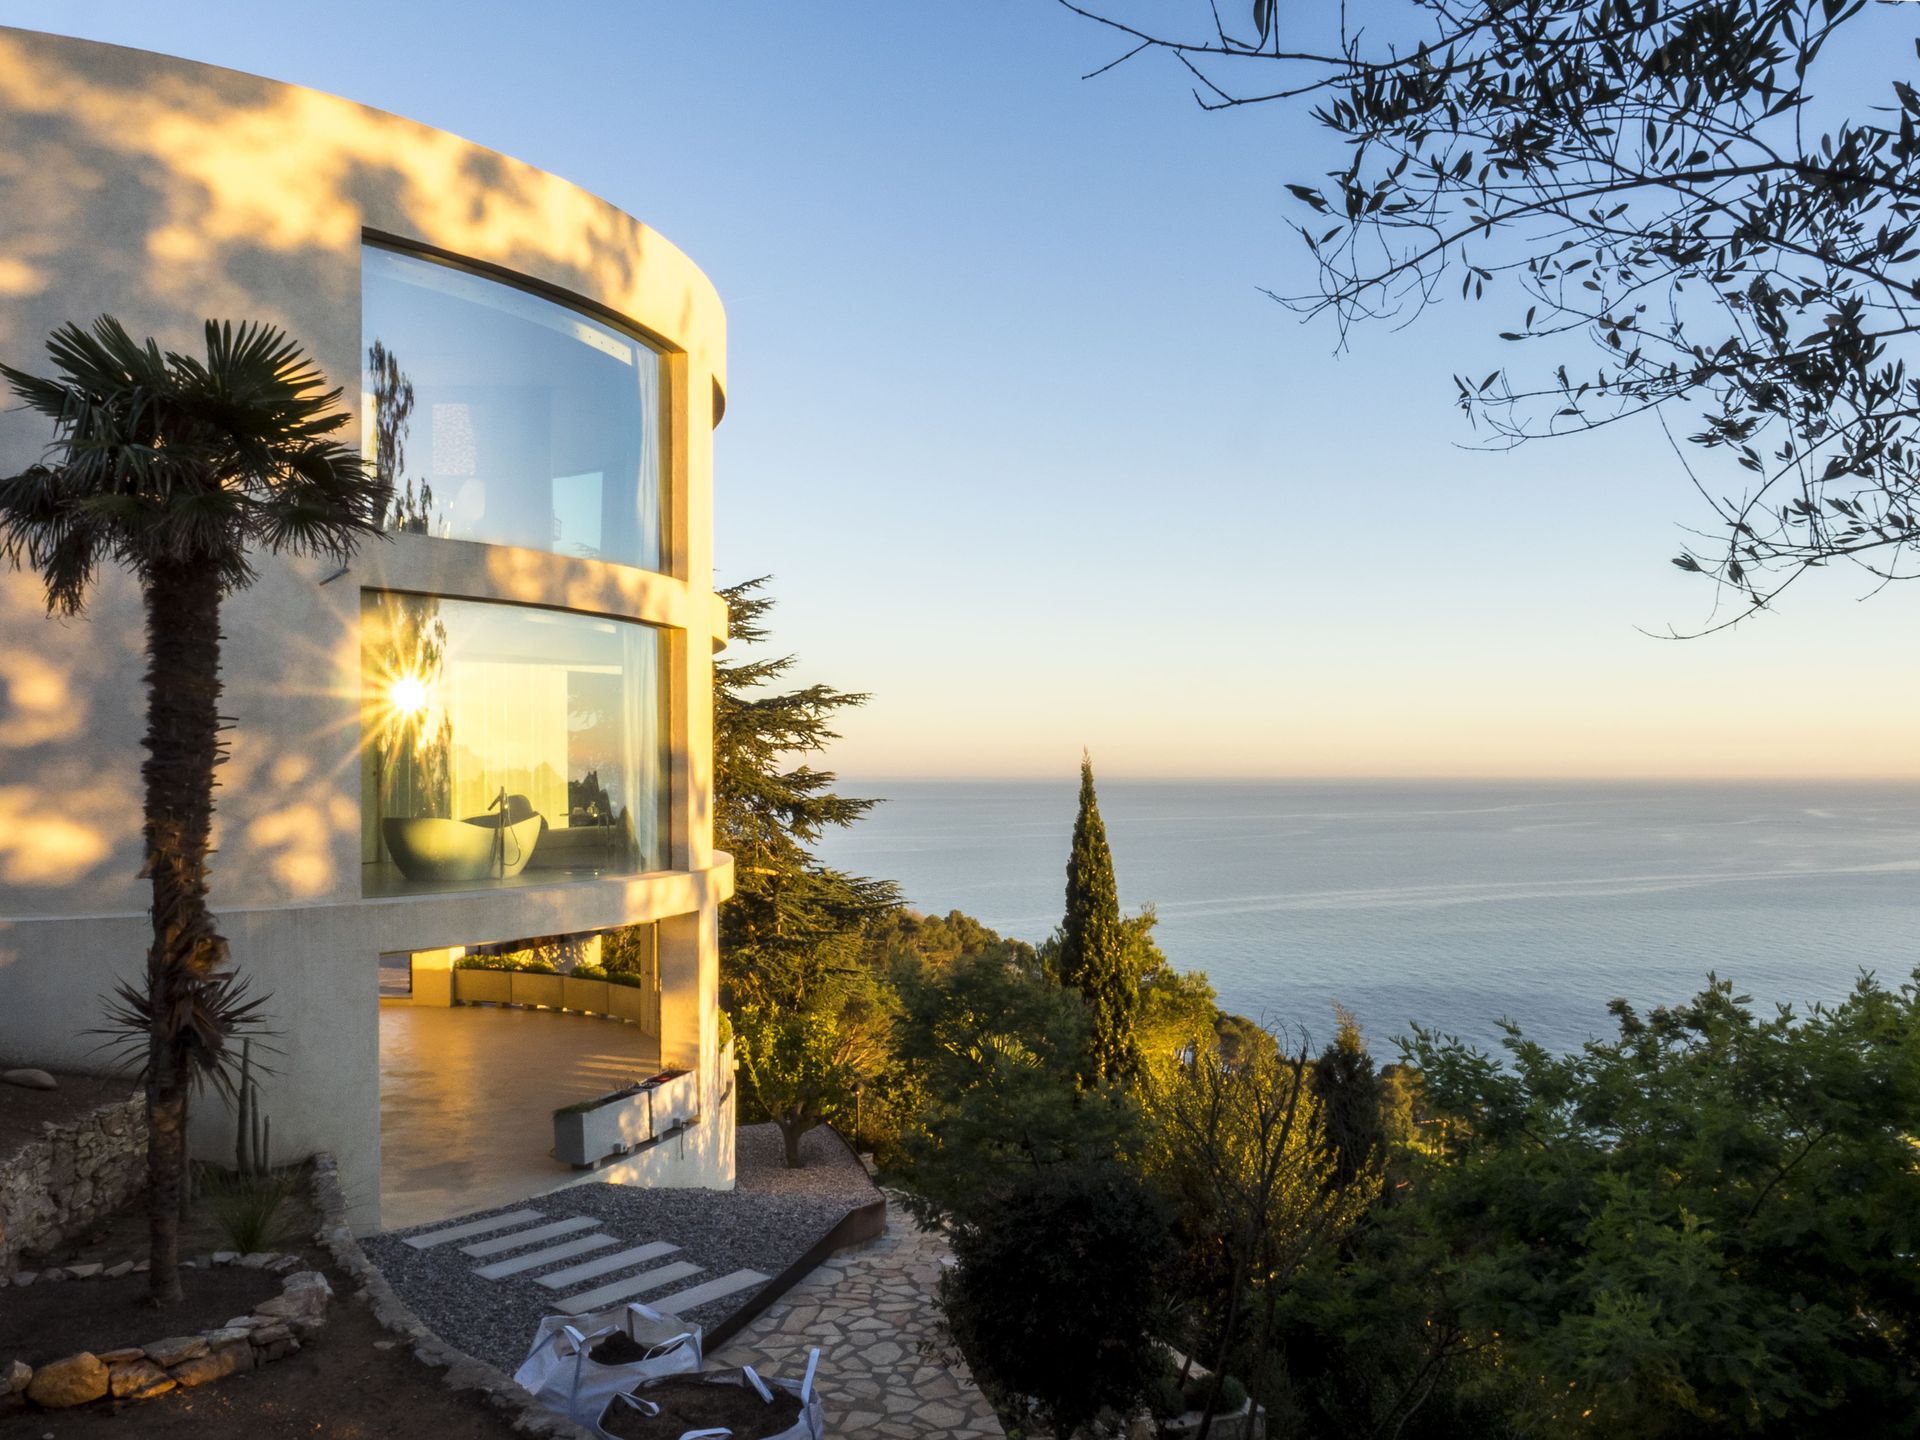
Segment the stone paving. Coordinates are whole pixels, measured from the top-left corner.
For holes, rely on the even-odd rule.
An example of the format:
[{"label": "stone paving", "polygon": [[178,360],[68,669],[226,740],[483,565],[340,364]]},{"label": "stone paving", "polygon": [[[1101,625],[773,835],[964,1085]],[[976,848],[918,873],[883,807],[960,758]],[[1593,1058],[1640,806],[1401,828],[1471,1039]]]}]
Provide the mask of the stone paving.
[{"label": "stone paving", "polygon": [[925,1437],[1004,1437],[1004,1430],[962,1364],[947,1365],[921,1348],[934,1340],[938,1318],[934,1298],[946,1248],[939,1236],[920,1229],[890,1195],[885,1235],[870,1243],[829,1258],[708,1359],[712,1366],[752,1365],[776,1376],[798,1378],[804,1371],[809,1347],[822,1350],[817,1378],[829,1433],[839,1440],[921,1440]]}]

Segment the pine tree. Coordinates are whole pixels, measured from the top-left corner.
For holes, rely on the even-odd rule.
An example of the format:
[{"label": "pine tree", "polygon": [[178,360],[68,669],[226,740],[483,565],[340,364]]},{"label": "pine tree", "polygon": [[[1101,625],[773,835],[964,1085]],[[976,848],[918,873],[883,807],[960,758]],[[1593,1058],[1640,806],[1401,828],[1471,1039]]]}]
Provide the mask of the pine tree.
[{"label": "pine tree", "polygon": [[[863,703],[865,696],[818,685],[783,691],[777,684],[796,660],[759,654],[715,664],[715,843],[735,857],[736,892],[720,913],[722,999],[733,1020],[749,1096],[782,1133],[789,1167],[801,1164],[800,1138],[823,1121],[845,1121],[857,1112],[859,1095],[886,1059],[890,999],[862,958],[864,928],[900,904],[895,883],[850,874],[819,862],[811,848],[827,827],[851,825],[876,802],[835,793],[835,773],[805,763],[837,737],[831,725],[836,711]],[[757,647],[767,640],[765,618],[774,603],[757,578],[719,592],[729,606],[731,639],[741,646]]]},{"label": "pine tree", "polygon": [[1137,1024],[1140,1007],[1140,988],[1127,928],[1121,915],[1111,853],[1098,807],[1090,758],[1083,754],[1079,803],[1067,873],[1066,908],[1057,948],[1057,965],[1060,982],[1080,990],[1091,1011],[1092,1027],[1088,1079],[1125,1079],[1139,1071]]},{"label": "pine tree", "polygon": [[1334,1162],[1332,1182],[1345,1186],[1359,1178],[1376,1174],[1386,1157],[1383,1085],[1354,1015],[1337,1007],[1338,1037],[1324,1049],[1309,1071],[1310,1084],[1321,1104],[1322,1142]]},{"label": "pine tree", "polygon": [[715,665],[715,844],[735,858],[736,893],[720,913],[722,981],[730,1007],[752,1000],[795,1004],[827,973],[851,965],[865,923],[899,905],[894,882],[847,874],[818,862],[811,848],[826,828],[852,825],[877,802],[836,793],[836,774],[804,762],[838,737],[831,724],[837,711],[861,705],[868,697],[817,684],[787,691],[776,683],[796,662],[794,656],[760,653],[767,638],[766,615],[775,605],[762,576],[719,591],[729,608],[732,643],[756,651],[750,658],[724,660]]}]

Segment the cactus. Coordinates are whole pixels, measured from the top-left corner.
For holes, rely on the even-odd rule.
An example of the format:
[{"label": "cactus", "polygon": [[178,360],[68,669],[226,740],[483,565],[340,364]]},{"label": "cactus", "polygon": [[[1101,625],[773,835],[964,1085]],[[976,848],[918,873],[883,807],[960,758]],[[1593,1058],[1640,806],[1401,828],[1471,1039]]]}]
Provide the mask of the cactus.
[{"label": "cactus", "polygon": [[271,1121],[261,1113],[251,1066],[251,1040],[243,1040],[241,1066],[238,1084],[235,1147],[235,1170],[242,1176],[266,1175],[271,1169]]}]

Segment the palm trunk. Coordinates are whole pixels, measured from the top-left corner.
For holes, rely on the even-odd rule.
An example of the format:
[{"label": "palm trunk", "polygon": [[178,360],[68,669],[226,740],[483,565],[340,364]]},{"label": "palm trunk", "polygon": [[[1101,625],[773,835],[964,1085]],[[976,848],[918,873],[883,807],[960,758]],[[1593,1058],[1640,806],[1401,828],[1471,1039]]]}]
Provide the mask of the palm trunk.
[{"label": "palm trunk", "polygon": [[207,873],[215,770],[224,755],[219,735],[220,582],[211,565],[156,567],[146,580],[148,725],[144,746],[146,872],[151,882],[153,937],[146,968],[151,1012],[147,1082],[150,1297],[163,1305],[181,1298],[178,1258],[181,1180],[186,1159],[186,1104],[192,1061],[184,1023],[191,1012],[196,985],[220,966],[227,952],[207,905]]}]

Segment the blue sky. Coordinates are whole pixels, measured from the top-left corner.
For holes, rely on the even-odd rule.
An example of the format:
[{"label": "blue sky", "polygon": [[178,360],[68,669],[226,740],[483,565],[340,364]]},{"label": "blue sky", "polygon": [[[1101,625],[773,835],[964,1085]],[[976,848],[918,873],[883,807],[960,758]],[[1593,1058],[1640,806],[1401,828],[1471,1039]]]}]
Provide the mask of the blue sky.
[{"label": "blue sky", "polygon": [[[1112,41],[1047,1],[659,4],[335,3],[324,10],[226,2],[170,5],[0,2],[4,22],[156,49],[329,90],[457,132],[575,180],[657,227],[708,271],[729,308],[731,404],[718,440],[719,581],[776,574],[778,640],[803,656],[805,677],[874,693],[832,758],[850,775],[1063,775],[1089,745],[1103,773],[1142,775],[1920,775],[1920,668],[1911,663],[1920,586],[1858,604],[1865,585],[1838,571],[1799,591],[1783,612],[1720,638],[1674,645],[1638,633],[1704,619],[1711,594],[1666,565],[1698,503],[1655,434],[1627,431],[1500,456],[1471,450],[1449,376],[1493,368],[1504,307],[1442,307],[1407,331],[1361,331],[1349,353],[1258,294],[1302,283],[1282,181],[1316,170],[1325,145],[1296,111],[1202,115],[1168,66],[1136,63],[1091,83],[1078,77],[1115,54]],[[1909,35],[1920,12],[1907,5],[1869,16],[1882,35]]]}]

